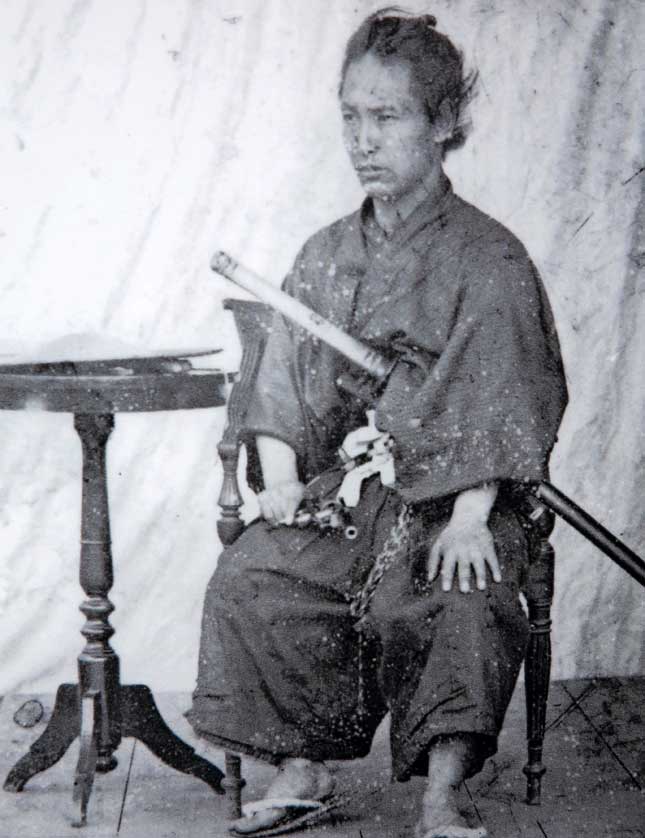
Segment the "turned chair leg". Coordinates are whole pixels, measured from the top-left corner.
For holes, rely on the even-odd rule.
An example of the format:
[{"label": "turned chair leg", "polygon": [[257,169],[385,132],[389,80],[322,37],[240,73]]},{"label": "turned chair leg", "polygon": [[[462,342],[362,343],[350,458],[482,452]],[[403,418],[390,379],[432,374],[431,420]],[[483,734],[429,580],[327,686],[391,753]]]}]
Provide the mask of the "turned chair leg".
[{"label": "turned chair leg", "polygon": [[242,816],[241,799],[241,791],[245,784],[245,780],[241,777],[241,759],[239,755],[229,752],[225,752],[225,777],[222,781],[222,786],[224,787],[227,801],[227,815],[230,820],[236,820]]},{"label": "turned chair leg", "polygon": [[[223,470],[223,481],[218,503],[221,511],[217,524],[219,537],[225,547],[234,543],[244,530],[244,524],[240,512],[243,501],[238,482],[238,471],[240,447],[239,429],[242,425],[273,318],[271,307],[256,301],[224,300],[224,308],[233,312],[242,347],[242,355],[238,380],[232,388],[227,405],[227,423],[221,440],[217,447]],[[226,793],[228,818],[235,820],[242,816],[241,793],[245,783],[241,771],[241,758],[237,753],[225,751],[225,778],[221,781]]]},{"label": "turned chair leg", "polygon": [[[223,466],[224,473],[222,489],[218,503],[222,511],[217,523],[218,534],[223,545],[228,546],[238,538],[244,527],[239,511],[242,504],[237,478],[237,473],[239,454],[239,444],[236,440],[232,441],[222,440],[218,446],[218,450]],[[225,751],[225,776],[222,781],[227,803],[227,815],[230,820],[237,820],[242,816],[241,801],[241,791],[245,784],[241,774],[241,759],[239,755]]]},{"label": "turned chair leg", "polygon": [[551,661],[551,642],[550,638],[551,620],[550,612],[553,594],[554,551],[547,539],[540,539],[530,570],[531,581],[528,599],[530,634],[525,667],[528,761],[523,770],[527,778],[527,795],[526,802],[530,805],[539,805],[541,800],[541,785],[546,769],[542,761],[543,744],[545,732]]}]

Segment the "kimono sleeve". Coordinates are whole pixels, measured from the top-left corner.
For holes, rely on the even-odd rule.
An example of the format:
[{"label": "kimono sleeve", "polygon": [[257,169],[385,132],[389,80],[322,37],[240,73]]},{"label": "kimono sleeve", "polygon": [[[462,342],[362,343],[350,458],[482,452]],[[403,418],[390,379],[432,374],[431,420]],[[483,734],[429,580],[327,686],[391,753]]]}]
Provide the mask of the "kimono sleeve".
[{"label": "kimono sleeve", "polygon": [[490,481],[537,481],[547,477],[548,460],[566,402],[566,386],[557,337],[549,303],[536,270],[526,255],[515,253],[504,259],[484,252],[464,277],[459,302],[446,346],[420,384],[418,373],[399,363],[379,403],[379,426],[390,430],[396,441],[395,457],[400,494],[412,501],[441,497]]}]

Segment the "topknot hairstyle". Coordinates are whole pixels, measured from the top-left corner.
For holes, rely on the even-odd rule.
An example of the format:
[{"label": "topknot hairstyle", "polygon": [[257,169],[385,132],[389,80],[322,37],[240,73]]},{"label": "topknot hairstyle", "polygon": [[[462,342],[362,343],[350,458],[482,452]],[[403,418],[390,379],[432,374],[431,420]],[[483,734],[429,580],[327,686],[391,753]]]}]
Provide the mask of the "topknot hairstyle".
[{"label": "topknot hairstyle", "polygon": [[462,146],[471,127],[467,115],[467,107],[474,94],[477,72],[465,72],[463,55],[452,43],[448,37],[436,30],[437,20],[432,14],[414,15],[397,6],[383,8],[368,16],[350,38],[347,45],[342,66],[340,86],[341,91],[349,65],[370,52],[384,61],[403,61],[409,63],[414,81],[423,97],[431,120],[436,118],[440,110],[448,106],[455,126],[452,136],[443,143],[443,153]]}]

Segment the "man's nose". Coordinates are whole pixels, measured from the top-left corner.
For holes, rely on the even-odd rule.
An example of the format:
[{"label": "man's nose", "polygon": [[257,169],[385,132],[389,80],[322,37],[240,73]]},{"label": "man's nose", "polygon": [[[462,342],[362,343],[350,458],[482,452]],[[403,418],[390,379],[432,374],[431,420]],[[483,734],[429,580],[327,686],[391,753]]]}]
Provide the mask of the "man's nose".
[{"label": "man's nose", "polygon": [[373,120],[368,118],[361,120],[356,137],[356,146],[358,151],[363,154],[368,154],[372,153],[378,149],[379,141],[379,134],[378,129]]}]

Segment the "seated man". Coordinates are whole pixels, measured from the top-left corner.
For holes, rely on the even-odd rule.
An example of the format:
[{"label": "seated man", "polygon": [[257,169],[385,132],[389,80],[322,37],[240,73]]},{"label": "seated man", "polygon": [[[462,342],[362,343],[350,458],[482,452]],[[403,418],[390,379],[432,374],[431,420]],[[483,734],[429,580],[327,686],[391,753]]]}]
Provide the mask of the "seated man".
[{"label": "seated man", "polygon": [[[525,652],[528,630],[519,595],[527,563],[527,540],[510,498],[516,485],[543,478],[567,397],[556,332],[544,288],[524,248],[508,230],[455,195],[441,165],[446,153],[464,140],[464,109],[473,81],[464,75],[462,57],[430,17],[385,10],[366,19],[347,44],[339,92],[347,150],[367,197],[360,210],[315,234],[304,246],[284,284],[285,290],[348,332],[399,360],[375,400],[377,426],[395,439],[396,486],[387,489],[376,476],[367,480],[352,518],[359,535],[350,541],[341,532],[291,527],[307,482],[333,465],[344,435],[364,422],[365,405],[358,380],[352,393],[338,384],[339,376],[352,377],[346,361],[336,352],[276,315],[246,418],[245,436],[257,444],[265,488],[259,496],[261,515],[221,557],[206,595],[197,686],[190,718],[197,732],[215,745],[271,762],[278,770],[265,798],[283,800],[235,822],[233,831],[248,835],[288,819],[296,809],[286,799],[320,801],[332,793],[333,779],[323,761],[364,757],[383,714],[390,711],[393,777],[428,776],[417,832],[420,838],[485,835],[464,822],[455,804],[455,789],[495,752],[498,735]],[[370,573],[376,561],[385,569],[380,580]]]}]

